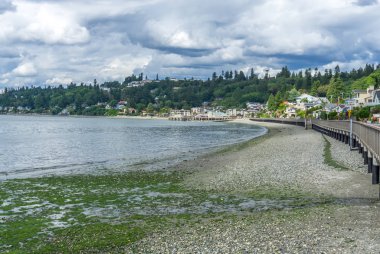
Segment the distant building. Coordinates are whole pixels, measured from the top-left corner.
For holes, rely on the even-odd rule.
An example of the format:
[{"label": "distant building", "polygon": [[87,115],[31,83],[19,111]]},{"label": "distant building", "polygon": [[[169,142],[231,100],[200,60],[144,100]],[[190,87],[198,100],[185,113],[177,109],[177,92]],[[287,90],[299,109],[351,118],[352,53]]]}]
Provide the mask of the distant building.
[{"label": "distant building", "polygon": [[191,114],[194,115],[203,114],[207,113],[208,109],[204,107],[195,107],[191,108]]},{"label": "distant building", "polygon": [[100,89],[109,93],[110,93],[111,89],[112,88],[104,87],[100,87]]},{"label": "distant building", "polygon": [[170,116],[173,117],[189,117],[191,116],[191,112],[190,110],[186,110],[183,109],[179,110],[171,110],[170,112]]},{"label": "distant building", "polygon": [[211,119],[227,119],[229,118],[227,114],[223,112],[217,111],[209,111],[207,114],[208,118]]},{"label": "distant building", "polygon": [[264,107],[264,105],[260,103],[252,102],[247,102],[246,105],[247,109],[252,112],[257,112],[261,111]]},{"label": "distant building", "polygon": [[303,102],[310,103],[314,104],[315,105],[325,104],[330,103],[328,99],[324,97],[317,97],[306,94],[302,94],[302,95],[296,98],[297,105]]},{"label": "distant building", "polygon": [[127,84],[127,87],[141,87],[149,83],[154,82],[150,80],[143,80],[141,81],[133,81]]}]

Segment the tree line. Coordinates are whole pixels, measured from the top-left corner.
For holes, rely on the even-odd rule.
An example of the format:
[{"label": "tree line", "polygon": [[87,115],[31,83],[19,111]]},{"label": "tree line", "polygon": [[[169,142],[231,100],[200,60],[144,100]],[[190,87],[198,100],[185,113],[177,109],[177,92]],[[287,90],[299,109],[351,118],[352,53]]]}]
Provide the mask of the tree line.
[{"label": "tree line", "polygon": [[246,74],[242,71],[221,71],[218,75],[215,71],[208,80],[201,80],[187,79],[175,81],[168,78],[160,81],[157,74],[155,80],[140,87],[128,87],[128,83],[135,81],[141,81],[147,78],[143,73],[126,77],[123,82],[115,81],[110,81],[99,84],[95,78],[93,84],[89,85],[71,83],[67,86],[27,87],[27,86],[16,89],[5,89],[4,93],[0,95],[0,107],[13,107],[16,111],[18,107],[29,108],[31,112],[38,113],[57,114],[67,108],[71,114],[84,115],[103,115],[107,113],[105,105],[115,106],[119,100],[127,101],[127,106],[136,109],[138,113],[143,110],[158,111],[169,108],[178,109],[188,109],[192,107],[201,106],[206,102],[211,106],[218,106],[228,108],[244,108],[247,102],[255,102],[264,103],[270,100],[274,108],[278,107],[280,102],[284,100],[294,100],[297,95],[304,92],[317,96],[326,97],[336,102],[340,97],[349,97],[353,89],[363,89],[371,85],[379,88],[380,80],[380,66],[368,64],[364,67],[343,72],[337,65],[334,69],[328,69],[321,71],[316,68],[292,73],[285,65],[275,76],[270,76],[268,71],[260,78],[251,68]]}]

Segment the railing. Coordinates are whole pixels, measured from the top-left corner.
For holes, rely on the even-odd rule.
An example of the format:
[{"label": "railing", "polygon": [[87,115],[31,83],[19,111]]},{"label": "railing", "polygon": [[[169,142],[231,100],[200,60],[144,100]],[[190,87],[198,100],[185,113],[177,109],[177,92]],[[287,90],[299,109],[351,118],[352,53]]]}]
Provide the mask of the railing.
[{"label": "railing", "polygon": [[249,119],[252,121],[263,122],[281,123],[282,124],[290,124],[298,126],[302,126],[305,127],[305,119],[294,119],[276,118],[253,118]]},{"label": "railing", "polygon": [[[380,162],[380,129],[379,127],[367,124],[361,122],[353,121],[352,126],[352,136],[358,141],[365,146],[368,151],[375,158]],[[335,131],[341,131],[349,135],[350,133],[350,121],[332,121],[316,120],[312,120],[312,124],[328,130]]]}]

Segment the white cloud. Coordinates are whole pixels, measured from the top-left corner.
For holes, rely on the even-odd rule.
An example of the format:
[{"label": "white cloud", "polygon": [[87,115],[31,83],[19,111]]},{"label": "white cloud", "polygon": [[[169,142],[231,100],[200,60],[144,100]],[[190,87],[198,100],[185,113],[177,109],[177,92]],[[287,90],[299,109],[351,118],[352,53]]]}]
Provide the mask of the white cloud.
[{"label": "white cloud", "polygon": [[[334,69],[338,64],[341,71],[350,71],[353,69],[359,69],[360,67],[364,68],[364,67],[367,63],[366,61],[360,60],[353,60],[348,62],[334,61],[332,62],[322,66],[323,69]],[[375,64],[374,62],[373,64]]]},{"label": "white cloud", "polygon": [[0,65],[2,86],[20,84],[66,83],[70,80],[87,82],[96,78],[99,82],[112,79],[121,79],[134,72],[143,72],[152,78],[157,72],[161,76],[190,76],[206,78],[214,71],[254,68],[260,74],[267,67],[272,75],[284,65],[296,70],[311,67],[333,68],[338,62],[342,69],[362,66],[366,63],[380,62],[380,37],[377,31],[380,24],[380,6],[376,0],[365,0],[308,1],[300,0],[258,0],[254,2],[247,0],[204,1],[198,0],[189,1],[181,0],[122,0],[104,1],[100,0],[66,1],[36,0],[7,0],[0,3]]},{"label": "white cloud", "polygon": [[9,79],[1,79],[0,82],[2,84],[7,84],[9,81]]},{"label": "white cloud", "polygon": [[33,63],[31,62],[23,62],[15,68],[12,72],[12,76],[13,75],[17,77],[30,77],[35,76],[37,75],[37,71]]},{"label": "white cloud", "polygon": [[121,58],[117,58],[113,59],[107,64],[101,67],[101,68],[98,74],[109,79],[118,80],[119,80],[127,76],[132,74],[138,69],[143,69],[150,63],[151,59],[152,58],[148,56],[146,57],[139,57],[127,55]]},{"label": "white cloud", "polygon": [[33,41],[46,43],[50,44],[54,43],[73,44],[87,42],[90,38],[89,33],[86,28],[79,23],[72,11],[60,7],[60,5],[53,3],[46,3],[40,4],[21,1],[16,1],[17,11],[15,12],[10,12],[0,16],[0,22],[1,26],[6,28],[0,33],[0,40],[12,42],[12,41],[19,40],[28,42]]},{"label": "white cloud", "polygon": [[45,84],[50,85],[67,85],[71,83],[72,81],[73,83],[73,79],[69,77],[55,77],[50,79],[49,79],[45,81]]}]

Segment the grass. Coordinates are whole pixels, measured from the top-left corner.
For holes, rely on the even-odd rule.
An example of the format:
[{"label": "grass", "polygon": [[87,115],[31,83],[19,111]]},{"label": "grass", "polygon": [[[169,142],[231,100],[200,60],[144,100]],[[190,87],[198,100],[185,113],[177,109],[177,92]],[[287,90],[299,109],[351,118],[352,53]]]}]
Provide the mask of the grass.
[{"label": "grass", "polygon": [[323,154],[324,159],[324,163],[339,170],[349,170],[348,168],[343,165],[340,164],[340,163],[333,159],[331,151],[331,144],[327,138],[323,135],[322,135],[325,141],[324,153]]}]

